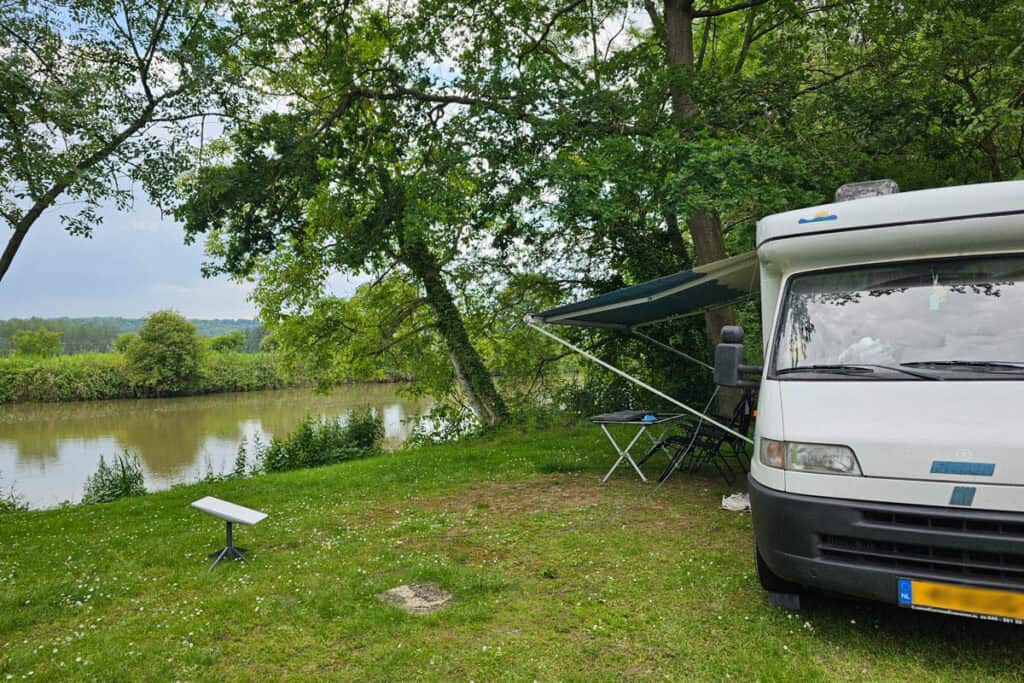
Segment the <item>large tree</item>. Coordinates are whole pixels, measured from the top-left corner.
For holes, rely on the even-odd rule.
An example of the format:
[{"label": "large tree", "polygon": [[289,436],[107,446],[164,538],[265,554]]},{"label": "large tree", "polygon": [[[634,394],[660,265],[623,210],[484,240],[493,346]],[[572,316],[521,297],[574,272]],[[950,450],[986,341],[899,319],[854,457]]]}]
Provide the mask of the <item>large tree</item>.
[{"label": "large tree", "polygon": [[[223,163],[205,169],[185,183],[191,194],[179,213],[190,235],[209,233],[212,269],[260,279],[257,297],[267,323],[291,331],[278,338],[319,358],[314,362],[329,375],[329,349],[360,349],[371,357],[395,345],[345,320],[353,307],[341,306],[324,287],[333,272],[372,276],[377,283],[409,282],[413,289],[393,285],[384,290],[407,297],[386,308],[397,312],[375,326],[401,335],[438,334],[458,385],[482,421],[493,424],[504,415],[504,403],[466,329],[463,311],[451,293],[478,279],[511,282],[530,268],[549,272],[573,292],[600,283],[650,277],[712,257],[679,227],[710,212],[747,216],[784,195],[746,180],[762,179],[787,164],[731,131],[716,136],[664,109],[679,81],[692,81],[692,74],[669,69],[660,24],[596,46],[606,23],[637,14],[621,2],[571,3],[556,9],[532,0],[482,2],[470,12],[449,0],[426,0],[409,7],[370,8],[352,4],[325,15],[316,3],[254,5],[242,23],[250,58],[259,64],[260,86],[284,99],[282,109],[236,129]],[[430,322],[407,326],[425,307],[431,313]],[[714,190],[731,184],[733,190],[716,202]]]},{"label": "large tree", "polygon": [[[326,286],[331,275],[338,273],[375,278],[378,284],[405,281],[413,288],[395,286],[387,291],[406,297],[395,302],[396,315],[382,324],[394,331],[426,309],[430,321],[415,325],[409,334],[435,334],[449,361],[453,380],[482,423],[494,426],[506,417],[507,407],[468,332],[446,269],[490,226],[488,175],[477,170],[459,141],[458,126],[440,126],[444,106],[463,104],[468,99],[457,95],[428,95],[415,88],[420,77],[406,25],[397,31],[389,15],[370,8],[334,16],[329,27],[306,6],[296,5],[284,16],[276,5],[251,16],[249,57],[261,63],[261,86],[290,98],[284,113],[269,113],[238,127],[230,140],[231,156],[222,163],[204,168],[191,183],[188,200],[178,211],[190,236],[208,232],[208,247],[215,260],[210,269],[261,279],[257,297],[266,323],[287,330],[299,323],[307,336],[302,351],[311,357],[361,344],[373,333],[346,326],[342,308]],[[283,343],[296,338],[294,332],[278,336]],[[305,36],[300,47],[294,48],[297,35]]]},{"label": "large tree", "polygon": [[32,226],[64,196],[74,201],[74,210],[62,205],[59,217],[70,234],[88,236],[100,219],[97,210],[104,201],[125,209],[132,203],[134,183],[141,183],[158,201],[163,199],[190,158],[186,148],[201,135],[201,123],[206,115],[224,110],[232,90],[225,62],[231,58],[233,28],[207,0],[32,0],[0,0],[0,201],[0,219],[12,230],[0,257],[1,281]]}]

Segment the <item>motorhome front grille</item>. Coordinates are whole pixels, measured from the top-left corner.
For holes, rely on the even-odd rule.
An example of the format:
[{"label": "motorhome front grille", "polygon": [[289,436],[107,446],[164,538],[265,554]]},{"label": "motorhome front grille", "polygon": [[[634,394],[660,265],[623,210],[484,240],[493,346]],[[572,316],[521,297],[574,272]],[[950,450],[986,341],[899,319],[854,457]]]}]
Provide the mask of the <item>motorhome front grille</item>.
[{"label": "motorhome front grille", "polygon": [[904,529],[925,529],[949,532],[962,532],[974,535],[990,535],[1005,538],[1024,540],[1024,523],[971,517],[915,514],[865,509],[861,511],[863,521],[873,525]]},{"label": "motorhome front grille", "polygon": [[878,541],[835,535],[822,535],[818,547],[822,558],[843,563],[901,571],[926,573],[930,575],[954,579],[985,579],[1014,584],[1024,587],[1024,555],[959,549],[947,547]]}]

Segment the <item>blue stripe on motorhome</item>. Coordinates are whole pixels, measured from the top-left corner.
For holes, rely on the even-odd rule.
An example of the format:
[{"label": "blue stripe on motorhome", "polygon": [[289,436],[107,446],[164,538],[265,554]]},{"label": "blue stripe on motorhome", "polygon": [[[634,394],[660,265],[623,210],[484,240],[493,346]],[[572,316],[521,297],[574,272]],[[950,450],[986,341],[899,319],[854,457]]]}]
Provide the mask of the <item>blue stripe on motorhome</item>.
[{"label": "blue stripe on motorhome", "polygon": [[933,461],[930,472],[934,474],[970,475],[977,476],[993,476],[996,464],[990,463],[958,462],[959,461]]},{"label": "blue stripe on motorhome", "polygon": [[968,487],[958,486],[954,488],[950,501],[950,505],[970,507],[972,505],[976,490],[976,487]]}]

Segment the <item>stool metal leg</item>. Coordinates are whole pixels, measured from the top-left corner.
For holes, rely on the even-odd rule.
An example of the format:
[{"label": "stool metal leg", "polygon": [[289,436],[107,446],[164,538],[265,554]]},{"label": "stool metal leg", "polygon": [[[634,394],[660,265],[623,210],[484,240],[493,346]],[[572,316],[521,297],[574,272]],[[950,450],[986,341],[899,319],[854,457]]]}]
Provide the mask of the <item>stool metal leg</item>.
[{"label": "stool metal leg", "polygon": [[208,573],[212,571],[223,559],[227,559],[236,558],[243,562],[248,562],[243,554],[245,548],[238,548],[233,545],[233,524],[229,520],[226,524],[226,547],[219,551],[212,553],[209,557],[215,557],[216,559],[210,567]]}]

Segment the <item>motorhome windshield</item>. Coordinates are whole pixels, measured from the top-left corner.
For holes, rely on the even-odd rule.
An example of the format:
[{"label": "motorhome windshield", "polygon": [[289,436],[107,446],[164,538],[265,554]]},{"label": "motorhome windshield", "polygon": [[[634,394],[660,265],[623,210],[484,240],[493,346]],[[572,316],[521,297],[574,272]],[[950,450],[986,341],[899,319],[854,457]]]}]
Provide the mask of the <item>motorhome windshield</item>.
[{"label": "motorhome windshield", "polygon": [[808,379],[825,375],[832,379],[1024,379],[1024,254],[888,264],[802,274],[790,278],[775,349],[773,376],[779,379]]}]

